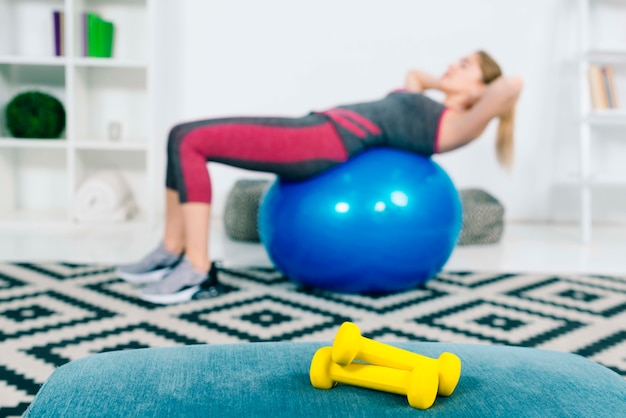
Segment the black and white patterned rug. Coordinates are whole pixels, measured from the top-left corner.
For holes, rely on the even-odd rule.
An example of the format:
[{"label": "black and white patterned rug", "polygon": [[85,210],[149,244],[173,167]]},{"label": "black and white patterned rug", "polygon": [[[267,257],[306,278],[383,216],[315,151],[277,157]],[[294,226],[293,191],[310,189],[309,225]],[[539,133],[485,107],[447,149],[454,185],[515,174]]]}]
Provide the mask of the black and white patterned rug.
[{"label": "black and white patterned rug", "polygon": [[136,299],[133,286],[116,279],[111,267],[58,264],[0,264],[0,417],[19,416],[31,401],[40,386],[56,367],[69,361],[98,352],[146,347],[206,343],[235,343],[269,341],[331,341],[339,325],[347,320],[357,323],[367,337],[388,341],[421,340],[528,346],[577,353],[626,376],[626,277],[456,272],[444,272],[421,288],[397,294],[382,296],[347,295],[302,289],[273,270],[256,268],[226,270],[219,275],[227,291],[217,297],[174,306],[154,306]]}]

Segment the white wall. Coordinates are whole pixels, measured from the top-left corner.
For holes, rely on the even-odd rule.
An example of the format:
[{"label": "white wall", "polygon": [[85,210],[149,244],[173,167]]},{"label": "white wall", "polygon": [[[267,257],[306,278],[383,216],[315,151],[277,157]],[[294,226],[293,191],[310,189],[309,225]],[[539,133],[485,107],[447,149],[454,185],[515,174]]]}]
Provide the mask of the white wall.
[{"label": "white wall", "polygon": [[[160,121],[164,127],[183,120],[234,115],[274,115],[297,116],[314,109],[323,109],[334,105],[378,98],[402,84],[406,70],[415,67],[441,73],[450,61],[482,47],[495,56],[506,73],[523,75],[526,86],[518,106],[516,164],[510,176],[498,168],[493,151],[495,124],[481,138],[465,148],[436,157],[460,188],[479,187],[487,190],[503,201],[509,219],[537,220],[574,218],[577,214],[574,187],[558,195],[560,180],[577,168],[576,105],[578,83],[572,59],[576,46],[576,3],[570,0],[528,0],[523,2],[510,0],[319,0],[312,2],[281,0],[239,0],[217,1],[195,0],[168,0],[161,6],[169,9],[166,33],[172,35],[162,47],[161,58],[169,78],[164,80],[168,111]],[[258,174],[211,164],[217,213],[221,210],[225,195],[238,177],[252,178]],[[600,208],[596,215],[611,217],[615,214]],[[611,144],[623,152],[626,142]]]}]

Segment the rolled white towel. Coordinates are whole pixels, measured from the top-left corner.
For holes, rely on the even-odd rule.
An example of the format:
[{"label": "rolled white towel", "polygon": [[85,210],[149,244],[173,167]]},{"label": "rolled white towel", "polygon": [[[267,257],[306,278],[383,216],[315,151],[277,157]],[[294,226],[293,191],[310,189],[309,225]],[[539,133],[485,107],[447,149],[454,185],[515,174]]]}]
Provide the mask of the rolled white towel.
[{"label": "rolled white towel", "polygon": [[89,222],[120,222],[128,219],[135,213],[135,204],[130,189],[119,172],[114,170],[103,170],[87,178],[80,186],[77,192],[74,204],[73,216],[75,220]]}]

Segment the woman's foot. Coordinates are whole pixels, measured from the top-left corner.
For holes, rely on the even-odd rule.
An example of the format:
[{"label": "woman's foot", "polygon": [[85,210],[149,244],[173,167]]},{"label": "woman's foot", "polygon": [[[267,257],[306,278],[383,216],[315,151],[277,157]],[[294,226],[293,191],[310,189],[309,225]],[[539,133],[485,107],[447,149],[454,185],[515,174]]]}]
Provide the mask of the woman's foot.
[{"label": "woman's foot", "polygon": [[208,296],[215,296],[220,293],[217,277],[218,266],[213,262],[208,272],[196,271],[186,257],[162,280],[157,283],[145,286],[138,290],[138,296],[143,300],[156,304],[173,304],[186,302],[195,299],[204,298]]},{"label": "woman's foot", "polygon": [[164,244],[160,243],[154,250],[147,254],[144,258],[137,262],[120,266],[115,270],[118,277],[128,282],[135,283],[148,283],[158,281],[162,279],[174,268],[180,263],[183,258],[183,254],[176,254],[166,250]]}]

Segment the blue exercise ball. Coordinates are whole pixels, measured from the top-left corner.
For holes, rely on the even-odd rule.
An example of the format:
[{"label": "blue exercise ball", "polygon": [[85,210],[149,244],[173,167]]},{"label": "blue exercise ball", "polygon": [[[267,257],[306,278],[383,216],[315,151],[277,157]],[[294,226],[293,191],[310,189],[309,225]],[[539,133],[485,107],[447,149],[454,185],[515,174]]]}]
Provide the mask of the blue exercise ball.
[{"label": "blue exercise ball", "polygon": [[274,265],[293,281],[303,285],[326,290],[349,293],[389,293],[413,288],[425,282],[440,272],[455,247],[462,225],[462,210],[459,195],[452,181],[444,170],[429,157],[394,149],[376,148],[365,151],[344,163],[317,176],[303,181],[290,181],[278,178],[265,193],[259,209],[259,235]]}]

